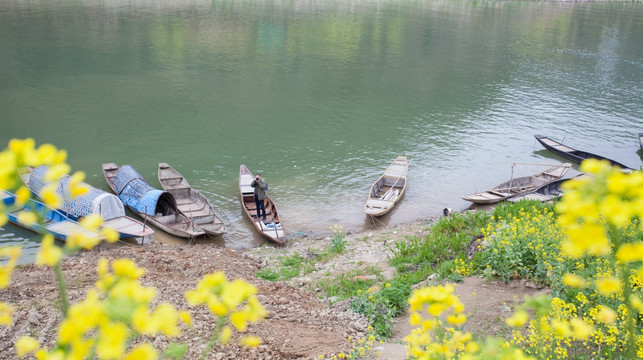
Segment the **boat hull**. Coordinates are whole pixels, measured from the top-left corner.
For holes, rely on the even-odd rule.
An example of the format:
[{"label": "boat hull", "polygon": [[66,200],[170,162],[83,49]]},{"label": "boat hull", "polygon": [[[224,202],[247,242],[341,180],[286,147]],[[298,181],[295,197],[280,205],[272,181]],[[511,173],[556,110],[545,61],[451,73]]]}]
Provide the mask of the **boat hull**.
[{"label": "boat hull", "polygon": [[[100,215],[103,219],[103,225],[112,229],[118,232],[121,239],[136,238],[141,238],[153,234],[154,230],[142,223],[128,216],[124,215],[124,211],[117,213],[122,213],[122,216],[113,216],[116,214],[107,212],[113,217],[107,218],[101,213],[105,208],[98,207],[100,210],[96,211],[95,208],[93,213]],[[74,208],[71,204],[77,201],[82,201],[82,196],[71,200],[63,200],[63,205],[57,210],[64,214],[70,219],[74,221],[80,221],[81,218],[90,214],[87,210],[81,213],[77,211],[73,214],[64,209]],[[26,167],[20,170],[20,176],[22,181],[31,191],[34,196],[38,198],[40,197],[30,184],[34,168]],[[90,185],[82,183],[80,183],[92,191],[97,191],[104,193],[102,190],[98,190]],[[120,199],[115,199],[119,204],[120,209],[124,209]]]},{"label": "boat hull", "polygon": [[[42,203],[36,200],[31,199],[23,206],[12,209],[6,209],[14,207],[16,198],[15,194],[2,190],[0,196],[5,207],[5,212],[9,221],[15,225],[40,234],[52,234],[54,238],[65,242],[69,236],[80,233],[88,237],[99,238],[98,232],[89,231],[73,220],[68,218],[65,214]],[[38,213],[43,213],[44,223],[28,224],[20,221],[19,213],[23,211],[30,211]]]},{"label": "boat hull", "polygon": [[191,187],[182,175],[166,163],[159,163],[158,170],[158,178],[160,183],[164,190],[172,194],[176,199],[178,209],[208,234],[212,236],[220,236],[226,232],[226,227],[222,220],[218,217],[213,207],[210,202],[202,193]]},{"label": "boat hull", "polygon": [[392,210],[402,198],[405,192],[407,184],[408,166],[408,160],[406,156],[398,156],[387,168],[383,174],[374,182],[369,191],[369,196],[364,206],[364,211],[366,215],[373,217],[383,216]]},{"label": "boat hull", "polygon": [[[206,233],[201,229],[176,208],[176,204],[165,204],[171,208],[172,213],[163,213],[159,216],[153,216],[138,210],[129,204],[130,199],[117,191],[115,183],[117,174],[120,168],[119,166],[113,163],[107,163],[102,165],[104,175],[109,187],[114,193],[118,195],[125,205],[128,208],[138,216],[144,219],[145,223],[153,226],[172,235],[182,238],[193,238],[204,235]],[[171,194],[167,193],[167,199],[174,200]]]},{"label": "boat hull", "polygon": [[589,159],[606,160],[613,166],[617,166],[624,170],[632,170],[630,167],[611,159],[595,154],[583,151],[576,150],[545,136],[539,135],[533,135],[539,143],[548,150],[554,153],[570,160],[576,163],[582,163],[583,160]]},{"label": "boat hull", "polygon": [[285,244],[287,240],[285,236],[285,232],[282,226],[276,206],[269,196],[264,201],[266,212],[266,222],[261,221],[256,215],[256,206],[254,200],[254,188],[250,187],[250,183],[255,178],[245,165],[240,165],[239,181],[240,199],[245,216],[249,219],[256,231],[260,233],[266,239],[281,245]]},{"label": "boat hull", "polygon": [[533,175],[516,178],[502,183],[490,190],[469,195],[463,196],[462,199],[481,205],[487,205],[496,203],[529,193],[546,184],[559,179],[566,174],[571,167],[570,162],[565,164],[551,168],[540,173]]}]

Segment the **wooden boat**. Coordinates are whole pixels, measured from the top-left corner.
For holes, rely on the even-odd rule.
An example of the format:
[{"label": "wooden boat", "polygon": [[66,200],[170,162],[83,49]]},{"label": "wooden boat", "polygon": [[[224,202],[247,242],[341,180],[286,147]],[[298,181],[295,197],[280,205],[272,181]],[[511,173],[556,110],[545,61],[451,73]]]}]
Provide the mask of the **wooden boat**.
[{"label": "wooden boat", "polygon": [[176,200],[178,209],[182,212],[208,234],[215,236],[222,235],[226,230],[225,224],[216,214],[211,204],[207,198],[198,191],[192,188],[181,174],[174,169],[167,163],[159,163],[158,170],[158,179],[164,190],[172,194]]},{"label": "wooden boat", "polygon": [[[59,180],[56,192],[62,199],[63,203],[58,210],[74,221],[78,221],[84,217],[93,214],[97,214],[101,216],[103,226],[111,228],[119,233],[120,238],[136,238],[148,236],[154,233],[153,229],[137,220],[125,215],[125,210],[122,202],[118,197],[84,183],[80,183],[88,188],[88,192],[81,196],[72,199],[70,196],[70,175],[65,175]],[[28,167],[20,170],[20,176],[23,182],[31,191],[36,197],[40,199],[40,193],[42,189],[47,183],[44,178],[48,170],[48,166],[40,166],[34,169]]]},{"label": "wooden boat", "polygon": [[506,200],[516,196],[528,193],[533,191],[539,187],[552,181],[557,180],[566,174],[571,167],[571,163],[566,163],[562,165],[553,167],[538,174],[512,179],[502,183],[490,190],[468,195],[461,197],[465,200],[478,204],[491,204]]},{"label": "wooden boat", "polygon": [[561,179],[552,181],[542,185],[537,188],[533,191],[513,197],[514,198],[507,199],[512,202],[517,202],[523,200],[534,200],[543,202],[550,201],[560,198],[563,194],[562,184],[572,179],[568,178],[566,179]]},{"label": "wooden boat", "polygon": [[408,172],[408,161],[406,156],[398,156],[388,167],[380,178],[374,182],[370,189],[368,199],[364,207],[364,211],[367,215],[374,216],[380,216],[385,214],[390,211],[401,198],[405,191],[407,185],[406,180]]},{"label": "wooden boat", "polygon": [[[51,233],[55,239],[64,241],[71,235],[80,233],[86,236],[95,238],[99,236],[98,232],[93,232],[86,229],[75,221],[69,218],[62,212],[52,208],[41,202],[34,199],[27,200],[27,203],[21,206],[17,206],[16,201],[16,195],[10,192],[4,190],[0,190],[0,197],[4,205],[3,210],[6,214],[10,222],[26,229],[42,234]],[[23,211],[30,211],[43,215],[43,223],[28,224],[19,220],[19,213]]]},{"label": "wooden boat", "polygon": [[184,238],[193,238],[206,233],[182,213],[177,207],[176,201],[171,193],[156,189],[149,185],[141,175],[129,165],[119,166],[114,163],[105,163],[102,167],[105,178],[110,188],[128,208],[144,219],[146,223],[154,226],[170,234]]},{"label": "wooden boat", "polygon": [[576,150],[567,146],[548,137],[540,135],[534,135],[538,142],[544,147],[550,151],[577,163],[580,163],[585,160],[590,158],[609,161],[613,166],[617,166],[624,170],[634,170],[627,166],[616,161],[606,158],[602,156],[583,151]]},{"label": "wooden boat", "polygon": [[643,149],[643,133],[639,133],[639,144],[642,151]]},{"label": "wooden boat", "polygon": [[245,165],[240,165],[239,178],[239,182],[240,198],[243,210],[245,214],[259,233],[269,240],[279,244],[285,244],[286,240],[285,233],[280,220],[277,208],[272,200],[267,196],[265,200],[266,220],[262,221],[257,215],[256,204],[254,198],[254,188],[250,185],[255,178]]}]

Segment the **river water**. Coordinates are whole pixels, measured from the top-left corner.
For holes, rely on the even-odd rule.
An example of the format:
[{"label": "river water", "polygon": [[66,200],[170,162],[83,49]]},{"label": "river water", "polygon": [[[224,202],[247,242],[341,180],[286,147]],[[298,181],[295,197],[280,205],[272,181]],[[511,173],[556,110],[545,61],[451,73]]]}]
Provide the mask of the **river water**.
[{"label": "river water", "polygon": [[[297,1],[103,0],[45,1],[3,0],[0,5],[0,145],[15,137],[31,137],[67,149],[72,169],[86,171],[89,184],[106,189],[100,163],[132,164],[155,187],[158,162],[168,162],[211,200],[230,232],[213,243],[242,249],[262,243],[242,216],[236,182],[240,163],[265,176],[288,234],[322,233],[335,224],[356,231],[436,216],[446,207],[461,211],[470,205],[459,196],[493,187],[513,176],[520,176],[539,172],[547,167],[523,164],[557,164],[563,161],[536,144],[533,134],[548,135],[578,149],[598,153],[637,168],[642,164],[636,136],[643,126],[643,3],[556,3],[484,1]],[[369,187],[398,154],[412,159],[406,196],[390,214],[373,223],[362,211]],[[0,232],[0,243],[22,243],[32,255],[39,237],[7,224]],[[181,242],[159,232],[160,241]]]}]

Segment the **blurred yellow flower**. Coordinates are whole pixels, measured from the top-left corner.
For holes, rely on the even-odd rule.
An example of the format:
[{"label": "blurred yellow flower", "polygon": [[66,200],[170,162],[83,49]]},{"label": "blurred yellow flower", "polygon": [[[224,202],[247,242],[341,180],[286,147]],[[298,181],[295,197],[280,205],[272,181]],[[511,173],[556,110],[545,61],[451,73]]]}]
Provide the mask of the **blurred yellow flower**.
[{"label": "blurred yellow flower", "polygon": [[621,290],[621,282],[618,278],[610,277],[608,278],[600,279],[595,282],[595,285],[600,294],[605,295],[603,296],[608,296],[612,294]]},{"label": "blurred yellow flower", "polygon": [[11,325],[12,323],[12,317],[14,310],[15,312],[15,307],[12,305],[7,303],[1,302],[0,303],[0,325]]},{"label": "blurred yellow flower", "polygon": [[39,344],[37,340],[29,336],[22,336],[17,340],[15,344],[16,350],[16,355],[19,357],[23,357],[30,353],[35,351],[39,348]]},{"label": "blurred yellow flower", "polygon": [[570,287],[577,288],[581,288],[585,287],[586,283],[584,279],[578,275],[574,274],[565,274],[562,279],[562,282],[566,285]]},{"label": "blurred yellow flower", "polygon": [[156,349],[152,345],[148,343],[144,343],[137,346],[125,356],[124,360],[157,360],[158,356]]},{"label": "blurred yellow flower", "polygon": [[512,327],[522,327],[526,323],[528,319],[528,315],[525,311],[521,310],[518,310],[510,317],[506,319],[507,326],[508,325]]},{"label": "blurred yellow flower", "polygon": [[261,339],[255,336],[246,336],[242,338],[241,337],[240,343],[245,346],[250,347],[255,347],[261,344]]},{"label": "blurred yellow flower", "polygon": [[219,336],[219,340],[222,345],[223,345],[227,344],[232,334],[232,329],[231,327],[226,325],[226,326],[223,327]]},{"label": "blurred yellow flower", "polygon": [[627,243],[620,246],[615,255],[617,260],[624,263],[634,262],[639,261],[643,261],[643,242],[639,242],[635,243]]},{"label": "blurred yellow flower", "polygon": [[32,226],[36,224],[38,220],[36,214],[30,211],[22,211],[17,214],[17,221],[27,226]]},{"label": "blurred yellow flower", "polygon": [[50,234],[48,234],[43,237],[40,248],[37,254],[35,263],[38,265],[54,266],[59,262],[61,258],[63,253],[61,249],[54,244],[54,237]]}]

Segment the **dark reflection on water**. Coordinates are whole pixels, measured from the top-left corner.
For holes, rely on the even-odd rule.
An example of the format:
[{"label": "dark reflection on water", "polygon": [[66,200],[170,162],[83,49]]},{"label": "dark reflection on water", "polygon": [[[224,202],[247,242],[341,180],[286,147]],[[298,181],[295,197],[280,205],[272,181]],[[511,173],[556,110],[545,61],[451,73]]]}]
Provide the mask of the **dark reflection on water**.
[{"label": "dark reflection on water", "polygon": [[[99,167],[102,162],[130,163],[154,185],[158,162],[169,162],[210,199],[228,225],[229,233],[214,243],[246,248],[262,243],[241,215],[237,186],[239,163],[265,175],[288,233],[322,233],[336,222],[353,231],[368,227],[362,209],[369,186],[398,154],[413,159],[406,197],[382,223],[395,224],[438,215],[445,206],[459,211],[470,205],[459,196],[491,187],[511,177],[511,162],[556,164],[563,160],[542,150],[532,136],[540,132],[580,149],[602,154],[634,167],[641,166],[636,135],[643,130],[643,42],[643,8],[641,4],[429,1],[416,3],[369,1],[89,1],[27,2],[14,0],[0,2],[0,107],[3,129],[0,139],[5,144],[10,138],[33,136],[38,143],[50,142],[69,151],[72,168],[86,171],[90,184],[107,189]],[[23,242],[32,235],[15,235],[11,227],[1,233],[3,241]],[[514,169],[516,177],[541,171],[544,167],[521,165]],[[159,233],[159,240],[181,242]]]}]

